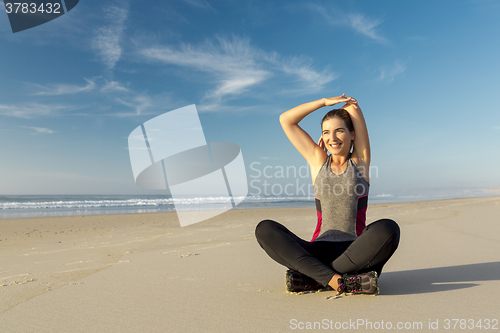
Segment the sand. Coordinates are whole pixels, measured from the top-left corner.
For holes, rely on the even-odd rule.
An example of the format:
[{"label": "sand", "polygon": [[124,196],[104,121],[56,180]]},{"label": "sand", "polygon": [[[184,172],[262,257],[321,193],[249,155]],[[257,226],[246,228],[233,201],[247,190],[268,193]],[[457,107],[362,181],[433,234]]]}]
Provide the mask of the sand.
[{"label": "sand", "polygon": [[368,207],[367,223],[385,217],[394,219],[401,226],[401,244],[392,259],[388,262],[380,279],[381,294],[374,296],[337,296],[333,291],[296,294],[286,292],[284,286],[284,268],[270,259],[255,240],[254,228],[259,221],[267,218],[277,220],[305,239],[310,239],[315,225],[315,208],[285,208],[233,210],[204,222],[181,228],[174,213],[29,218],[0,220],[0,332],[214,332],[365,331],[369,332],[394,330],[399,327],[412,331],[485,331],[486,326],[499,330],[500,262],[500,197],[486,197],[409,203],[373,204]]}]

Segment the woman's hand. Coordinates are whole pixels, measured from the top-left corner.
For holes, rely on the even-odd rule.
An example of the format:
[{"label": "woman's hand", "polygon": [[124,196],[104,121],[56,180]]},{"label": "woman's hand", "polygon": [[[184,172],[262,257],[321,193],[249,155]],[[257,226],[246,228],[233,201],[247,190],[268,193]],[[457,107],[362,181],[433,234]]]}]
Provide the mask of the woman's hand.
[{"label": "woman's hand", "polygon": [[322,137],[320,137],[320,139],[318,141],[318,146],[324,150],[326,153],[327,151],[327,150],[325,146],[325,144]]},{"label": "woman's hand", "polygon": [[323,98],[323,100],[325,104],[325,106],[332,106],[339,103],[344,103],[344,102],[348,104],[357,104],[357,102],[354,98],[350,97],[346,97],[344,92],[344,94],[342,95],[337,97],[327,98]]}]

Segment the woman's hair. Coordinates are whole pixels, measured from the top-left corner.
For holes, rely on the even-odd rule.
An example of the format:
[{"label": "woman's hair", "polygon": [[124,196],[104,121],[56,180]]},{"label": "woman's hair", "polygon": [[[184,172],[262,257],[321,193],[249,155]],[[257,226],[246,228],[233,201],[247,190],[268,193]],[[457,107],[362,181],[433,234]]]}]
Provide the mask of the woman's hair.
[{"label": "woman's hair", "polygon": [[321,122],[321,128],[323,123],[323,122],[329,119],[333,118],[337,118],[343,120],[347,128],[350,132],[354,132],[354,127],[351,118],[349,114],[346,110],[342,109],[334,109],[330,111],[323,117],[323,118]]}]

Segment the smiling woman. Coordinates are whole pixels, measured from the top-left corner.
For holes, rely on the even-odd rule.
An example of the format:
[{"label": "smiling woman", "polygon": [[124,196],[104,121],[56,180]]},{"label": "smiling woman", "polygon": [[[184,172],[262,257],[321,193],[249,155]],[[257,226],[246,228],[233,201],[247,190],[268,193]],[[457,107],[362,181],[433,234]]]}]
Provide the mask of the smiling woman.
[{"label": "smiling woman", "polygon": [[[307,161],[310,167],[316,202],[318,221],[316,229],[310,242],[303,240],[279,223],[271,220],[260,221],[256,229],[256,236],[259,243],[272,259],[289,268],[286,274],[287,291],[301,291],[319,289],[324,287],[336,290],[340,293],[369,294],[379,294],[378,279],[383,267],[395,251],[399,243],[400,232],[398,225],[394,221],[387,219],[379,220],[365,226],[369,186],[370,145],[366,123],[362,112],[356,100],[343,94],[337,97],[325,98],[298,106],[280,115],[280,122],[285,133],[291,142]],[[322,134],[317,144],[298,124],[303,118],[320,108],[346,102],[342,108],[332,110],[325,115],[322,121]]]}]

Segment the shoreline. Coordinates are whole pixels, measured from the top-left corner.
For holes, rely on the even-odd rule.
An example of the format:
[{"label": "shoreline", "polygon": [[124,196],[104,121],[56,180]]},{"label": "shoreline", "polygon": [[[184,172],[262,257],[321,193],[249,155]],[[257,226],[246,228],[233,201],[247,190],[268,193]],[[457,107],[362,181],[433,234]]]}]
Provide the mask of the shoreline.
[{"label": "shoreline", "polygon": [[[108,213],[100,213],[100,212],[93,214],[91,209],[86,209],[84,214],[80,214],[84,211],[75,211],[68,215],[50,215],[53,214],[62,214],[59,212],[43,212],[41,211],[31,213],[33,214],[39,214],[43,216],[32,216],[24,217],[26,216],[14,217],[2,217],[0,213],[0,221],[11,220],[42,218],[54,218],[79,217],[123,215],[163,214],[175,214],[175,208],[173,211],[168,207],[169,211],[143,212],[120,212],[116,213],[112,212]],[[372,199],[373,203],[369,201],[369,206],[386,205],[390,204],[390,205],[406,203],[429,202],[440,201],[455,200],[468,199],[489,198],[500,197],[500,195],[493,195],[480,196],[466,197],[461,197],[437,199],[428,199],[409,201],[404,201],[404,200],[388,202],[381,200]],[[297,206],[282,204],[278,204],[268,203],[267,205],[246,207],[237,207],[230,210],[245,210],[287,208],[304,208],[315,207],[315,203],[312,199],[309,205]],[[142,207],[135,210],[154,210],[155,208]],[[101,208],[97,208],[94,210],[104,210]],[[118,208],[113,210],[119,210]]]},{"label": "shoreline", "polygon": [[[0,248],[5,245],[9,238],[24,239],[28,238],[37,242],[42,238],[51,234],[45,235],[41,228],[50,224],[50,228],[59,229],[60,234],[94,233],[99,230],[110,231],[117,231],[121,228],[136,228],[144,226],[160,226],[164,228],[186,228],[191,226],[181,227],[178,220],[176,212],[148,212],[142,213],[101,214],[58,216],[25,217],[0,219]],[[370,218],[371,212],[377,212],[376,216],[383,216],[383,208],[396,209],[405,206],[452,204],[459,202],[467,202],[472,200],[487,201],[493,201],[500,200],[500,196],[489,196],[485,197],[457,198],[447,199],[384,203],[369,203],[367,211],[367,225],[371,222]],[[315,205],[298,207],[270,207],[238,208],[229,210],[219,215],[193,225],[204,225],[233,215],[248,214],[259,211],[267,212],[272,215],[281,214],[287,215],[288,210],[309,211],[311,216],[307,220],[315,220],[311,228],[316,227],[316,212]],[[57,230],[54,234],[58,234]]]}]

